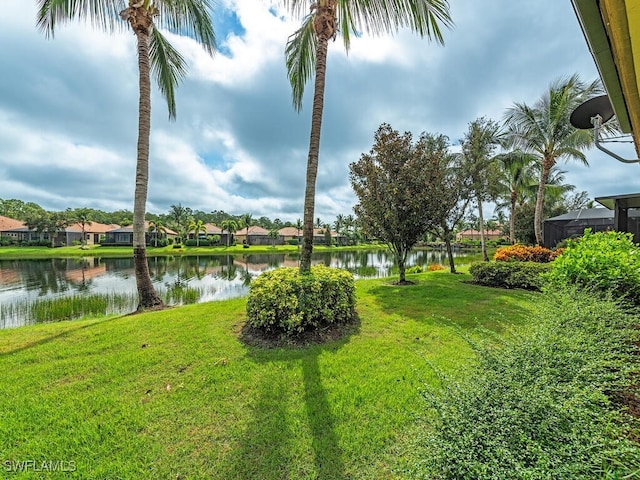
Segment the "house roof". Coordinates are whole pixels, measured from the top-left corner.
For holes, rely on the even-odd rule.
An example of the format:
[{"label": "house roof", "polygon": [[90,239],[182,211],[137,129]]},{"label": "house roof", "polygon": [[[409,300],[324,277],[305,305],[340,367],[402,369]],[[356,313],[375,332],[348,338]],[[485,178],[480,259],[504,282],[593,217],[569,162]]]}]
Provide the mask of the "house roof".
[{"label": "house roof", "polygon": [[[266,229],[257,225],[256,225],[249,227],[248,232],[249,235],[268,235],[270,231]],[[246,236],[247,234],[247,229],[245,228],[241,228],[236,232],[236,236]]]},{"label": "house roof", "polygon": [[596,201],[609,209],[614,210],[616,202],[623,208],[640,208],[640,193],[635,193],[636,194],[613,195],[615,196],[599,197],[595,198]]},{"label": "house roof", "polygon": [[[314,236],[323,236],[325,231],[325,229],[323,228],[314,228],[313,233],[314,231]],[[336,237],[338,236],[337,232],[331,231],[331,235],[332,237]]]},{"label": "house roof", "polygon": [[220,235],[223,233],[222,232],[221,228],[211,223],[207,223],[203,226],[205,226],[207,235]]},{"label": "house roof", "polygon": [[[480,235],[480,231],[472,229],[468,229],[459,232],[458,235]],[[484,231],[485,235],[503,235],[503,232],[499,230],[486,230]]]},{"label": "house roof", "polygon": [[596,64],[622,131],[626,133],[635,133],[634,138],[637,153],[640,155],[640,11],[637,0],[571,0],[589,48]]},{"label": "house roof", "polygon": [[0,232],[5,231],[9,231],[18,229],[24,227],[24,223],[21,221],[13,219],[8,217],[0,216]]},{"label": "house roof", "polygon": [[[133,231],[133,225],[130,225],[122,227],[111,230],[109,230],[109,232],[114,233],[132,233]],[[169,235],[177,235],[177,232],[174,231],[166,227],[165,228],[166,234]],[[150,223],[149,221],[145,221],[145,231],[149,232],[149,227]]]},{"label": "house roof", "polygon": [[[100,234],[105,233],[112,230],[119,229],[121,225],[113,224],[102,224],[98,222],[89,222],[85,224],[84,233],[96,233]],[[82,226],[80,223],[76,223],[69,226],[66,230],[81,233],[82,231]]]},{"label": "house roof", "polygon": [[[545,222],[560,221],[592,220],[599,219],[614,219],[614,211],[607,208],[592,208],[590,209],[584,209],[572,211],[565,214],[550,218],[545,220]],[[630,217],[640,217],[640,210],[629,210],[628,215]]]},{"label": "house roof", "polygon": [[279,234],[283,236],[297,236],[302,234],[302,229],[298,230],[296,227],[284,227],[279,230]]}]

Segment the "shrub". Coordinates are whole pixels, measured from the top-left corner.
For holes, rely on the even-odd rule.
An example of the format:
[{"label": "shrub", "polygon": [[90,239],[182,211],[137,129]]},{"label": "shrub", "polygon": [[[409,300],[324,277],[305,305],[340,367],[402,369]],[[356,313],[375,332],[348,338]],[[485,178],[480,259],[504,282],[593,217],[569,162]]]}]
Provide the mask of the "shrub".
[{"label": "shrub", "polygon": [[438,264],[430,264],[427,270],[431,272],[432,271],[439,271],[447,269],[442,265]]},{"label": "shrub", "polygon": [[290,239],[286,242],[290,245],[297,246],[299,242],[298,243],[298,239]]},{"label": "shrub", "polygon": [[413,274],[422,273],[423,271],[422,267],[420,265],[416,265],[405,269],[407,270],[404,272],[407,274]]},{"label": "shrub", "polygon": [[632,423],[607,396],[623,389],[633,371],[638,371],[640,357],[632,346],[638,335],[634,315],[628,315],[614,302],[599,299],[578,290],[541,295],[537,314],[530,319],[529,327],[498,348],[472,345],[480,359],[469,375],[454,383],[443,378],[443,389],[425,392],[430,405],[437,412],[435,429],[426,430],[424,438],[428,453],[425,459],[423,477],[441,479],[558,479],[631,478],[640,467],[640,448],[628,437]]},{"label": "shrub", "polygon": [[301,275],[297,268],[287,267],[265,272],[255,279],[250,286],[247,307],[247,324],[266,333],[271,333],[291,335],[336,323],[349,323],[355,319],[355,282],[352,274],[346,271],[318,265],[311,268],[311,274]]},{"label": "shrub", "polygon": [[494,253],[494,261],[511,261],[530,262],[547,263],[553,261],[562,251],[555,251],[539,246],[527,246],[519,244],[516,244],[500,248]]},{"label": "shrub", "polygon": [[554,263],[553,268],[548,276],[549,281],[553,286],[570,285],[576,285],[601,294],[610,294],[616,297],[624,298],[635,304],[640,304],[640,249],[633,243],[632,234],[612,231],[593,233],[588,228],[582,237],[567,242],[567,247]]},{"label": "shrub", "polygon": [[550,264],[530,262],[517,262],[481,262],[472,264],[469,270],[472,276],[473,282],[491,287],[512,288],[518,288],[530,290],[540,290],[545,281],[541,274],[549,272],[551,268]]},{"label": "shrub", "polygon": [[198,246],[199,245],[201,247],[206,246],[210,246],[211,242],[207,239],[200,239],[199,241],[195,239],[189,239],[185,240],[184,245],[190,247]]}]

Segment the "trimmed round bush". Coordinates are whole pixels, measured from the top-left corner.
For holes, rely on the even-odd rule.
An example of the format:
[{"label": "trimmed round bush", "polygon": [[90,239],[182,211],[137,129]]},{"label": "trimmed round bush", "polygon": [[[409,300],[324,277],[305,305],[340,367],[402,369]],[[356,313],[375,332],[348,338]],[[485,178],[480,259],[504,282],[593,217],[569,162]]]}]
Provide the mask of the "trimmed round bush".
[{"label": "trimmed round bush", "polygon": [[248,325],[268,333],[292,335],[333,324],[353,322],[355,315],[355,282],[352,274],[348,271],[322,266],[313,266],[310,274],[300,275],[298,268],[288,267],[267,271],[251,282],[247,306]]},{"label": "trimmed round bush", "polygon": [[636,305],[640,304],[640,248],[634,243],[632,234],[611,231],[594,233],[588,228],[583,236],[567,242],[567,247],[555,261],[548,277],[550,284],[558,286],[573,285],[588,289],[593,292],[625,299]]}]

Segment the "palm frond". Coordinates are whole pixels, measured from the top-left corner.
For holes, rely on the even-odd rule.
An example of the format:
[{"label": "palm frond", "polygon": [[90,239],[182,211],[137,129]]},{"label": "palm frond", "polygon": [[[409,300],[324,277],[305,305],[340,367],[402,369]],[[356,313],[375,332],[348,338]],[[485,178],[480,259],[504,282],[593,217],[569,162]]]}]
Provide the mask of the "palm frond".
[{"label": "palm frond", "polygon": [[317,38],[314,28],[314,15],[313,13],[306,16],[300,29],[290,36],[287,42],[285,53],[286,62],[288,77],[292,87],[292,99],[294,107],[299,112],[302,107],[302,100],[305,86],[307,82],[315,72],[317,45]]},{"label": "palm frond", "polygon": [[175,93],[175,89],[178,84],[186,75],[186,63],[184,59],[180,54],[157,29],[153,29],[150,41],[150,53],[151,68],[160,91],[167,101],[170,119],[175,119],[176,115]]},{"label": "palm frond", "polygon": [[368,0],[355,2],[348,0],[338,0],[338,9],[339,25],[342,17],[349,18],[349,23],[358,31],[364,31],[376,35],[384,33],[393,33],[402,28],[408,28],[423,37],[434,40],[440,44],[444,43],[441,27],[453,28],[453,22],[450,16],[448,0]]},{"label": "palm frond", "polygon": [[157,22],[157,26],[175,33],[188,36],[196,40],[210,55],[214,54],[217,48],[215,34],[213,27],[211,16],[212,6],[210,0],[160,0],[156,2],[159,13]]},{"label": "palm frond", "polygon": [[98,27],[110,32],[120,28],[124,28],[124,23],[120,22],[119,12],[127,7],[124,0],[37,0],[37,28],[44,32],[47,38],[53,37],[58,23],[65,23],[76,18],[89,21],[94,27]]}]

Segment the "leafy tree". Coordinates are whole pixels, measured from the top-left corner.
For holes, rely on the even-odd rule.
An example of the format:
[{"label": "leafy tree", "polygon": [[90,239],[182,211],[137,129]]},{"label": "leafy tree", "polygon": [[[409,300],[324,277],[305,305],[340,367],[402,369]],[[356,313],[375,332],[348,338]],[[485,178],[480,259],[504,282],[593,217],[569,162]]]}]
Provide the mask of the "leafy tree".
[{"label": "leafy tree", "polygon": [[44,209],[36,203],[32,202],[25,203],[24,201],[17,199],[8,199],[4,200],[0,199],[0,215],[14,219],[24,221],[28,218],[33,218],[45,213]]},{"label": "leafy tree", "polygon": [[363,223],[369,234],[387,243],[395,258],[399,271],[399,284],[406,284],[405,271],[407,255],[427,230],[431,222],[439,200],[431,194],[434,180],[428,164],[432,158],[446,155],[448,145],[444,139],[424,133],[414,145],[411,133],[400,134],[387,124],[382,124],[375,134],[373,147],[368,154],[362,154],[359,161],[350,165],[350,181],[359,202],[353,209]]},{"label": "leafy tree", "polygon": [[72,222],[68,212],[49,212],[45,211],[44,213],[28,218],[24,221],[27,228],[34,230],[40,234],[48,233],[51,244],[51,248],[55,247],[55,241],[60,232],[64,232],[65,230]]},{"label": "leafy tree", "polygon": [[511,146],[537,156],[541,167],[535,210],[534,227],[536,242],[542,245],[542,225],[545,190],[551,169],[560,160],[576,160],[588,166],[587,158],[582,151],[593,143],[592,133],[587,130],[577,130],[569,123],[569,118],[574,109],[589,98],[602,93],[602,86],[598,80],[588,84],[581,81],[578,75],[574,75],[568,78],[555,81],[550,85],[548,91],[532,106],[522,103],[516,103],[506,111],[507,137]]},{"label": "leafy tree", "polygon": [[470,180],[478,211],[479,226],[482,254],[485,261],[489,260],[486,247],[483,207],[483,202],[494,200],[498,195],[496,190],[498,171],[492,154],[499,143],[499,126],[493,121],[482,117],[471,122],[462,142],[462,151],[463,167]]},{"label": "leafy tree", "polygon": [[215,49],[215,37],[209,11],[211,6],[209,0],[129,0],[127,5],[124,0],[38,0],[38,26],[49,36],[53,36],[57,23],[69,21],[77,17],[90,20],[107,31],[116,30],[120,19],[130,26],[136,38],[139,76],[139,120],[133,224],[133,245],[136,280],[139,297],[138,309],[164,305],[152,284],[146,257],[145,213],[148,183],[150,122],[151,116],[151,72],[155,75],[159,89],[167,101],[170,119],[176,117],[175,88],[186,73],[186,62],[158,28],[165,28],[174,33],[185,34],[199,42],[211,56]]},{"label": "leafy tree", "polygon": [[467,207],[473,196],[471,181],[462,165],[461,155],[449,153],[447,137],[440,135],[430,139],[437,145],[433,149],[438,155],[431,155],[427,166],[433,178],[429,188],[429,194],[434,204],[431,220],[427,232],[445,242],[451,273],[456,273],[452,244],[454,237],[454,233],[464,218]]},{"label": "leafy tree", "polygon": [[286,62],[291,85],[294,109],[301,111],[305,83],[315,74],[314,94],[306,180],[303,223],[303,244],[300,265],[300,273],[310,273],[313,244],[313,225],[315,202],[315,193],[323,108],[328,45],[339,33],[342,37],[345,49],[349,50],[351,35],[359,35],[364,31],[375,34],[390,33],[402,27],[408,27],[419,34],[443,43],[439,24],[451,25],[447,0],[397,0],[390,2],[383,0],[284,0],[284,4],[296,15],[305,14],[301,27],[289,38],[286,48]]}]

